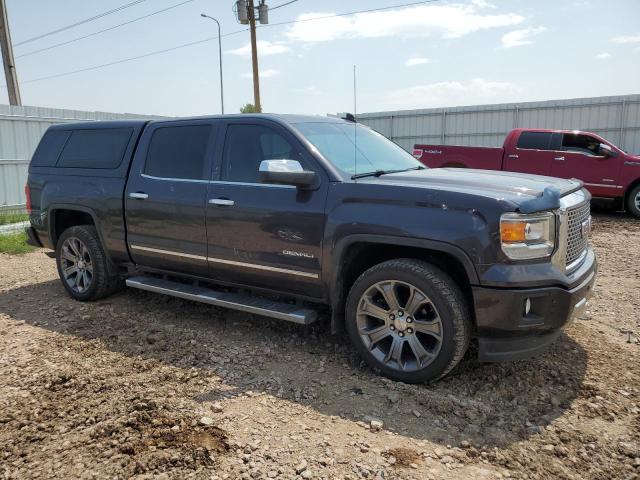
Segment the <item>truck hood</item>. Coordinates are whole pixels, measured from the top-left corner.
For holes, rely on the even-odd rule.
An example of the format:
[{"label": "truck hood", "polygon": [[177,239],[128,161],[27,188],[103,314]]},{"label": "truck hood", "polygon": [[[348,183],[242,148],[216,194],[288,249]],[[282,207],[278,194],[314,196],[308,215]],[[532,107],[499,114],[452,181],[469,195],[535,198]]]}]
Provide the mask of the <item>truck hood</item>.
[{"label": "truck hood", "polygon": [[456,168],[435,168],[431,169],[403,172],[362,179],[372,183],[387,184],[402,186],[418,187],[449,191],[463,192],[510,202],[516,206],[520,206],[527,202],[545,197],[550,191],[557,192],[556,198],[561,197],[582,187],[583,183],[576,179],[563,179],[551,177],[511,172]]}]

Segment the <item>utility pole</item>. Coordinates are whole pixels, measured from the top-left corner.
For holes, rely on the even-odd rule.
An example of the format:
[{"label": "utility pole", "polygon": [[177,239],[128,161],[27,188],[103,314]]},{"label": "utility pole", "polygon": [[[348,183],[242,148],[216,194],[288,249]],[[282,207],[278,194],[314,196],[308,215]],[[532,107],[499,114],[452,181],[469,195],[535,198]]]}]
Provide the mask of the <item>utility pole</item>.
[{"label": "utility pole", "polygon": [[258,113],[262,112],[260,98],[259,75],[257,51],[255,16],[254,0],[248,0],[248,16],[250,27],[251,44],[252,54],[253,83],[254,89],[254,107]]},{"label": "utility pole", "polygon": [[22,105],[17,77],[12,46],[5,0],[0,0],[0,44],[2,56],[10,105]]}]

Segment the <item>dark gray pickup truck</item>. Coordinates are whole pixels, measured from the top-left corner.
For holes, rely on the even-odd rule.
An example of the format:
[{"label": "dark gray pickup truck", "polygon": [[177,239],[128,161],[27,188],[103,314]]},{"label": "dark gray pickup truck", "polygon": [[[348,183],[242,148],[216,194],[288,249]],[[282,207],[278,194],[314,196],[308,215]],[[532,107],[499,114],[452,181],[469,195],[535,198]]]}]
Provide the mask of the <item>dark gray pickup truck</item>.
[{"label": "dark gray pickup truck", "polygon": [[590,196],[579,181],[483,170],[427,169],[397,145],[364,126],[334,118],[281,115],[242,115],[171,120],[103,122],[59,125],[48,129],[32,158],[26,190],[30,211],[29,243],[54,249],[61,282],[70,295],[80,301],[96,300],[126,286],[304,324],[316,321],[319,312],[330,311],[333,333],[347,332],[356,349],[369,365],[391,378],[411,383],[438,379],[452,370],[474,341],[481,361],[517,360],[540,352],[560,334],[562,328],[586,303],[595,280],[596,260],[587,240],[590,229]]}]

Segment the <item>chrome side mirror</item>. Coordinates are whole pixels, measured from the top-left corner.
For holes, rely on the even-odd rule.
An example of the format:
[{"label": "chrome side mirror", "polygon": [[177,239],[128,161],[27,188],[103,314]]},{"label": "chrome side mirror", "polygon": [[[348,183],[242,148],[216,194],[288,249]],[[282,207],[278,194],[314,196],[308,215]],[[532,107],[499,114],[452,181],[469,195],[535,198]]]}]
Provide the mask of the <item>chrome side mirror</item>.
[{"label": "chrome side mirror", "polygon": [[262,183],[291,185],[300,188],[308,187],[312,186],[316,178],[316,173],[312,171],[305,171],[300,163],[296,160],[282,159],[276,160],[265,160],[260,163],[259,170],[259,178]]}]

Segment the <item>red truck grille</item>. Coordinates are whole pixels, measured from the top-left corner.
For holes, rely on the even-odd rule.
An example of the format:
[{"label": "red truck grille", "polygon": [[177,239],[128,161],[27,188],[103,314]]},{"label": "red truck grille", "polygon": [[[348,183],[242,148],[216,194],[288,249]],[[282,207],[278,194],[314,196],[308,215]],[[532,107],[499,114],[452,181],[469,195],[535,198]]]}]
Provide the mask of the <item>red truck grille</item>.
[{"label": "red truck grille", "polygon": [[590,230],[590,203],[587,202],[570,209],[567,212],[568,227],[567,236],[566,265],[569,267],[581,257],[586,250],[588,245],[588,234]]}]

